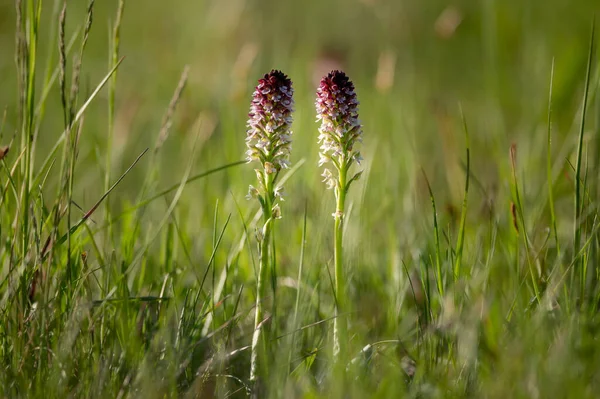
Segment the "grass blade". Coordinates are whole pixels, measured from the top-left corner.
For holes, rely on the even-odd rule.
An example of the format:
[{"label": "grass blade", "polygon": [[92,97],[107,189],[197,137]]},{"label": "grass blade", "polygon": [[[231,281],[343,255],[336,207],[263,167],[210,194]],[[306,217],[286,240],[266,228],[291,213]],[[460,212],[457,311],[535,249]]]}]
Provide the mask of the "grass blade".
[{"label": "grass blade", "polygon": [[[588,100],[590,81],[591,70],[594,48],[595,24],[595,19],[592,24],[588,55],[588,60],[587,64],[583,98],[577,151],[577,155],[575,177],[575,194],[574,225],[574,244],[573,253],[579,252],[583,226],[581,220],[582,206],[581,179],[581,173],[583,153],[583,139],[585,128],[585,123]],[[585,262],[580,259],[576,261],[575,270],[579,269],[580,287],[580,305],[583,305],[585,293],[585,288],[587,276],[587,270]]]},{"label": "grass blade", "polygon": [[[149,149],[147,147],[136,159],[129,167],[109,189],[102,196],[85,214],[76,224],[72,226],[70,230],[65,234],[57,241],[56,245],[60,245],[66,241],[69,235],[73,235],[88,219],[97,209],[100,205],[117,186],[126,176],[146,153]],[[49,245],[42,254],[42,258],[44,258],[48,252]]]},{"label": "grass blade", "polygon": [[463,123],[463,127],[465,135],[466,145],[466,169],[465,186],[464,197],[461,212],[461,218],[456,251],[456,257],[454,267],[454,276],[455,282],[460,277],[461,271],[462,258],[466,223],[467,207],[470,173],[470,157],[469,138],[466,120],[461,105],[460,109],[461,117]]}]

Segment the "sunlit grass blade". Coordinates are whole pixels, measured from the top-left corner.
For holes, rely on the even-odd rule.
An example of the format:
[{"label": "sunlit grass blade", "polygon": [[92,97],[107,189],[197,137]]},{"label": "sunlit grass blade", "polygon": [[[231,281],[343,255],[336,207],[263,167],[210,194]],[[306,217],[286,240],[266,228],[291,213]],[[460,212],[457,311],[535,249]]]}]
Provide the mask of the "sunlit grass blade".
[{"label": "sunlit grass blade", "polygon": [[465,231],[466,227],[467,209],[470,175],[470,158],[469,135],[466,120],[461,106],[460,110],[462,123],[465,136],[466,154],[466,165],[465,184],[464,197],[461,209],[460,225],[458,233],[458,238],[456,246],[456,257],[454,265],[454,281],[458,280],[461,275],[462,270],[462,259],[464,243]]},{"label": "sunlit grass blade", "polygon": [[[111,71],[104,77],[81,107],[71,122],[72,125],[78,123],[91,103],[105,85],[124,59],[123,56]],[[38,173],[33,180],[33,185],[37,185],[42,175],[43,175],[54,158],[61,144],[65,141],[66,137],[65,138],[66,131],[64,131],[59,137],[45,159]]]},{"label": "sunlit grass blade", "polygon": [[[123,13],[124,12],[125,0],[119,0],[114,24],[112,30],[110,45],[110,61],[109,68],[115,72],[110,74],[110,78],[108,86],[108,128],[107,133],[105,158],[105,165],[104,188],[107,189],[110,183],[112,166],[113,145],[115,125],[115,112],[116,90],[117,79],[116,68],[120,62],[119,57],[120,52],[121,28]],[[105,202],[105,213],[107,220],[110,218],[110,201]],[[108,236],[112,238],[111,229],[111,225],[108,225]]]},{"label": "sunlit grass blade", "polygon": [[[60,245],[66,241],[69,235],[73,235],[89,218],[97,209],[100,205],[127,175],[135,166],[139,161],[146,153],[149,149],[145,149],[119,178],[100,198],[86,213],[77,223],[72,226],[69,232],[68,232],[59,239],[57,241],[53,246]],[[47,254],[47,250],[41,254],[43,258]]]},{"label": "sunlit grass blade", "polygon": [[546,165],[547,171],[548,198],[550,211],[552,230],[558,255],[560,258],[560,244],[558,236],[554,198],[554,180],[552,174],[552,154],[551,150],[552,140],[552,102],[554,78],[554,58],[552,62],[550,74],[549,93],[547,115],[547,161]]},{"label": "sunlit grass blade", "polygon": [[444,294],[444,289],[443,284],[444,284],[442,268],[441,261],[441,255],[439,235],[439,230],[438,226],[436,205],[435,200],[431,186],[429,181],[426,175],[424,170],[422,168],[422,173],[426,183],[432,205],[433,218],[435,243],[435,251],[436,273],[436,282],[439,294],[442,298]]},{"label": "sunlit grass blade", "polygon": [[[574,205],[574,245],[573,252],[576,253],[580,250],[580,243],[584,227],[581,220],[582,206],[581,180],[582,176],[583,144],[589,91],[592,61],[594,52],[595,24],[595,19],[592,24],[587,61],[586,73],[582,103],[582,108],[579,133],[577,151],[576,168],[575,172]],[[575,268],[579,273],[579,305],[583,307],[585,300],[585,292],[587,276],[587,263],[583,260],[577,260]]]},{"label": "sunlit grass blade", "polygon": [[[177,190],[181,187],[181,183],[169,187],[159,192],[127,209],[111,220],[109,224],[115,223],[125,215],[145,206],[158,199]],[[188,184],[224,170],[247,163],[244,161],[236,161],[219,167],[208,170],[187,178],[182,184],[187,187]],[[101,227],[105,228],[106,226]]]},{"label": "sunlit grass blade", "polygon": [[[292,327],[293,329],[297,328],[297,323],[301,293],[302,280],[304,261],[306,241],[307,225],[307,221],[308,205],[309,204],[305,203],[304,210],[304,215],[302,228],[301,249],[299,261],[297,280],[297,286],[293,317],[292,322]],[[295,334],[292,334],[288,358],[288,375],[290,372],[293,351],[295,346]]]}]

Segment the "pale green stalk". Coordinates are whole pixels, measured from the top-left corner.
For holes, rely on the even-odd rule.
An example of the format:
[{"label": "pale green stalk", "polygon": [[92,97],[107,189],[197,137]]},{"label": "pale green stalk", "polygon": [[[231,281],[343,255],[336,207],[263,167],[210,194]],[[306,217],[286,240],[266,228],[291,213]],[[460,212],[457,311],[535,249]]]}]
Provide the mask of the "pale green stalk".
[{"label": "pale green stalk", "polygon": [[[252,340],[251,357],[250,380],[256,382],[258,374],[258,357],[260,356],[264,358],[265,346],[260,344],[261,340],[261,331],[263,328],[263,302],[266,295],[266,289],[267,273],[269,265],[270,255],[271,232],[272,228],[271,200],[274,196],[273,189],[273,179],[271,174],[264,173],[266,192],[263,205],[263,215],[264,225],[260,242],[259,267],[257,286],[256,306],[253,338]],[[262,362],[264,371],[266,374],[266,362]],[[262,342],[267,338],[263,335]]]},{"label": "pale green stalk", "polygon": [[[107,138],[104,191],[107,191],[110,185],[112,162],[112,157],[114,134],[115,99],[116,93],[117,73],[115,72],[112,76],[108,86],[108,133]],[[123,12],[124,8],[125,0],[119,0],[118,6],[112,39],[112,50],[110,64],[110,68],[113,69],[120,63],[119,57],[120,41],[120,31]],[[105,201],[105,211],[106,219],[110,221],[110,200]],[[108,237],[111,237],[111,233],[112,225],[108,226]]]},{"label": "pale green stalk", "polygon": [[348,179],[348,172],[354,162],[359,163],[362,158],[359,151],[354,148],[356,144],[361,143],[362,127],[358,118],[358,103],[353,84],[343,71],[334,70],[322,78],[318,87],[315,105],[317,113],[317,120],[321,121],[318,140],[320,147],[320,154],[319,166],[331,163],[337,172],[336,176],[326,167],[323,172],[324,181],[329,189],[334,189],[336,201],[336,211],[334,215],[334,294],[335,298],[333,340],[333,359],[336,366],[342,366],[335,371],[343,373],[347,348],[347,339],[345,314],[347,302],[344,271],[343,252],[343,232],[346,219],[345,210],[346,195],[351,184],[360,177],[362,170]]},{"label": "pale green stalk", "polygon": [[336,189],[337,196],[334,229],[335,245],[334,254],[335,276],[335,294],[336,298],[335,307],[334,332],[334,358],[336,362],[339,361],[341,355],[345,353],[345,340],[347,335],[345,321],[340,318],[345,308],[346,298],[345,278],[343,268],[343,238],[345,203],[347,187],[346,186],[346,175],[347,169],[346,165],[340,165],[338,185]]}]

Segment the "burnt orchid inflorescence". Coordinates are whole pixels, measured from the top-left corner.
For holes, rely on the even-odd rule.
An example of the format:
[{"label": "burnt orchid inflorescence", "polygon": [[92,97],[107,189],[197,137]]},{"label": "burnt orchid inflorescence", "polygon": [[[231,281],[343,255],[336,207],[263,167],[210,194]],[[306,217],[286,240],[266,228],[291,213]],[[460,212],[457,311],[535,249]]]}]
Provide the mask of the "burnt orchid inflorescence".
[{"label": "burnt orchid inflorescence", "polygon": [[[269,269],[272,224],[275,219],[281,218],[281,211],[277,201],[282,198],[283,192],[281,186],[276,185],[277,178],[281,170],[290,166],[292,112],[294,106],[292,82],[285,74],[277,70],[273,70],[259,80],[254,92],[249,115],[246,143],[247,147],[247,162],[259,162],[262,167],[255,169],[258,181],[258,187],[250,186],[247,198],[257,198],[260,203],[263,215],[263,224],[262,229],[257,229],[257,238],[259,242],[259,253],[260,261],[257,279],[257,292],[256,301],[255,324],[251,350],[251,359],[250,380],[256,382],[258,374],[259,353],[265,352],[260,346],[260,338],[263,322],[263,302],[265,294],[268,267]],[[267,362],[262,362],[263,373]]]},{"label": "burnt orchid inflorescence", "polygon": [[[254,92],[249,114],[248,126],[246,142],[248,149],[246,153],[248,162],[259,161],[263,169],[257,171],[260,187],[266,189],[267,177],[275,175],[281,170],[290,166],[289,157],[291,149],[291,134],[292,114],[294,106],[292,82],[285,74],[277,70],[273,70],[261,79]],[[251,188],[249,194],[256,196],[257,190]]]},{"label": "burnt orchid inflorescence", "polygon": [[336,177],[329,168],[325,168],[322,175],[328,187],[336,190],[336,197],[339,190],[347,190],[350,184],[360,176],[360,172],[353,176],[347,183],[342,186],[340,178],[342,175],[346,176],[349,169],[355,161],[358,165],[362,159],[360,152],[355,149],[355,144],[362,142],[362,127],[358,118],[358,102],[353,84],[344,72],[335,70],[331,72],[321,80],[317,93],[316,105],[317,121],[322,121],[319,130],[320,155],[319,166],[331,163],[337,172]]},{"label": "burnt orchid inflorescence", "polygon": [[333,340],[334,344],[334,360],[340,364],[340,358],[345,352],[344,346],[346,338],[346,320],[342,317],[345,307],[345,283],[343,270],[342,251],[343,226],[345,219],[345,199],[350,185],[360,177],[362,170],[348,178],[350,169],[354,163],[359,164],[362,159],[360,152],[354,146],[362,141],[362,127],[358,118],[358,102],[353,84],[344,72],[335,70],[323,77],[317,90],[316,103],[317,121],[321,121],[318,139],[320,146],[320,155],[319,166],[332,165],[335,173],[329,167],[324,169],[322,176],[329,189],[334,189],[336,200],[336,210],[333,214],[335,221],[334,225],[335,245],[334,252],[335,274],[335,312]]}]

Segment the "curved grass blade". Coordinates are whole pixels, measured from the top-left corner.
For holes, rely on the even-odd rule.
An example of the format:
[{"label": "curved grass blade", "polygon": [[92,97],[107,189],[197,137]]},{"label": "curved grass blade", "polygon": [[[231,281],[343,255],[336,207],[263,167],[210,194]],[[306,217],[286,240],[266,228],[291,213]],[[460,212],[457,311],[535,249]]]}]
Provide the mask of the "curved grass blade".
[{"label": "curved grass blade", "polygon": [[[55,245],[60,245],[66,241],[69,235],[73,235],[89,218],[96,210],[104,200],[116,187],[125,177],[133,168],[146,153],[149,149],[147,147],[136,159],[131,165],[119,178],[102,196],[90,210],[86,212],[82,218],[74,225],[71,228],[71,229],[58,240]],[[50,247],[49,245],[42,253],[42,259],[46,256]]]},{"label": "curved grass blade", "polygon": [[[581,173],[583,153],[583,139],[585,127],[585,123],[588,100],[590,81],[591,69],[594,47],[595,25],[595,21],[592,22],[591,34],[588,55],[582,107],[577,153],[576,169],[575,176],[575,191],[574,228],[574,244],[573,253],[577,253],[580,249],[581,235],[583,227],[581,224],[582,200],[581,195]],[[587,276],[587,264],[579,258],[575,264],[575,269],[579,269],[580,287],[580,297],[582,300],[585,294],[585,288]],[[583,306],[583,300],[580,302]]]},{"label": "curved grass blade", "polygon": [[468,193],[469,189],[470,169],[470,159],[469,136],[465,117],[461,106],[460,110],[466,141],[466,173],[465,190],[461,213],[461,219],[456,251],[456,256],[454,268],[454,279],[458,280],[460,273],[461,266],[465,232],[467,208]]},{"label": "curved grass blade", "polygon": [[44,161],[37,175],[32,182],[34,186],[38,184],[39,180],[52,161],[58,150],[65,139],[67,132],[80,120],[90,104],[120,65],[125,57],[122,57],[119,61],[108,73],[97,86],[96,88],[81,107],[71,122],[70,126],[64,130],[50,151],[50,152]]}]

